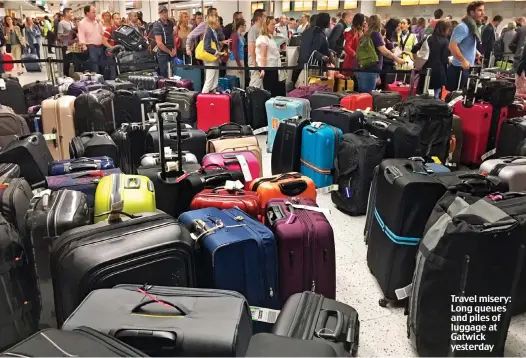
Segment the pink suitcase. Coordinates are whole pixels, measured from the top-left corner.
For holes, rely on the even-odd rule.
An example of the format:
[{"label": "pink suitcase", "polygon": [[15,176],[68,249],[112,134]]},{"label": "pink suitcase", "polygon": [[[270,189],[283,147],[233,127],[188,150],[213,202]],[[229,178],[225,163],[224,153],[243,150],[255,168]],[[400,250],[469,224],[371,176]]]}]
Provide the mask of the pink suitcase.
[{"label": "pink suitcase", "polygon": [[[261,177],[261,170],[258,159],[254,153],[250,151],[241,151],[237,152],[211,153],[204,156],[202,163],[203,167],[211,165],[216,165],[225,168],[229,170],[243,172],[245,179],[245,190],[250,190],[250,185],[252,181]],[[242,156],[248,165],[250,176],[246,175],[241,166],[238,156]]]},{"label": "pink suitcase", "polygon": [[197,97],[197,128],[206,132],[209,129],[214,126],[218,126],[230,122],[230,95],[226,94],[206,94],[200,93]]}]

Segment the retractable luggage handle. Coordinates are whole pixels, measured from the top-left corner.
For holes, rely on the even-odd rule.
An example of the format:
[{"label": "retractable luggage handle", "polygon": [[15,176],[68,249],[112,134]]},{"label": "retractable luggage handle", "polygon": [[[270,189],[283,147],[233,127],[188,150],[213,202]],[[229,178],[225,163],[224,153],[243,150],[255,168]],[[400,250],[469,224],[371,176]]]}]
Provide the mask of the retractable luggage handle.
[{"label": "retractable luggage handle", "polygon": [[159,145],[161,168],[161,179],[166,180],[167,176],[166,167],[166,160],[164,150],[164,122],[162,118],[162,114],[166,113],[170,113],[175,114],[175,118],[177,131],[177,158],[178,167],[176,171],[176,176],[180,176],[183,172],[182,167],[183,158],[182,151],[182,131],[180,117],[181,119],[181,112],[177,109],[173,107],[167,108],[159,108],[157,111],[157,121],[159,133]]}]

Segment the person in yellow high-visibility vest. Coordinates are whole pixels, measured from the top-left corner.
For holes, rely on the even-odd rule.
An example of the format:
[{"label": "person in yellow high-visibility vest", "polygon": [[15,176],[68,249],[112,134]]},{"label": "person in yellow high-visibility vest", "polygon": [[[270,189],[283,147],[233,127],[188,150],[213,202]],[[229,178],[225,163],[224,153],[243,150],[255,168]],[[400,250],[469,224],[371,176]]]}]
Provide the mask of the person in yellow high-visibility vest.
[{"label": "person in yellow high-visibility vest", "polygon": [[56,38],[54,27],[54,23],[47,15],[44,17],[43,30],[43,34],[46,39],[47,39],[48,45],[48,53],[54,54],[53,53],[53,47],[50,47],[55,44]]},{"label": "person in yellow high-visibility vest", "polygon": [[[416,35],[410,32],[411,23],[409,19],[402,19],[400,22],[400,31],[398,35],[398,41],[399,47],[402,52],[400,56],[402,59],[408,61],[410,58],[412,64],[413,59],[413,55],[411,51],[414,45],[416,45],[418,42]],[[407,63],[403,65],[402,64],[401,69],[406,69],[408,70],[413,68],[413,66]]]}]

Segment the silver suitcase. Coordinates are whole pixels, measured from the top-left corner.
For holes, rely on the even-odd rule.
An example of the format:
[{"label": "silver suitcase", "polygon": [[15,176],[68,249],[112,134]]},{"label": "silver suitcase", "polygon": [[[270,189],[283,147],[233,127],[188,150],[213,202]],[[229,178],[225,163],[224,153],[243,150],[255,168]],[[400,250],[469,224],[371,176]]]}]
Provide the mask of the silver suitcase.
[{"label": "silver suitcase", "polygon": [[[160,165],[160,153],[149,153],[141,156],[141,167],[151,167]],[[183,164],[199,164],[197,157],[193,154],[184,150],[182,153],[183,157]],[[172,151],[172,156],[167,156],[165,160],[169,161],[178,155]]]},{"label": "silver suitcase", "polygon": [[484,172],[498,177],[498,178],[509,186],[509,191],[526,191],[526,157],[514,156],[512,157],[504,157],[497,159],[492,159],[484,161],[479,168],[480,173]]},{"label": "silver suitcase", "polygon": [[102,84],[104,84],[104,79],[103,75],[95,73],[82,73],[84,74],[80,75],[80,80],[83,81],[91,81],[96,82]]}]

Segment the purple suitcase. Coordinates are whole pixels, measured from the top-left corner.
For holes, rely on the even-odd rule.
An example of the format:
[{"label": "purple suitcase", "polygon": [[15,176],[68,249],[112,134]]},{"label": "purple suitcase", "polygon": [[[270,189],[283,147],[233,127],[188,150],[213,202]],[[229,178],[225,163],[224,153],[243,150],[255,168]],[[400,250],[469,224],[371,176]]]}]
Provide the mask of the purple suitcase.
[{"label": "purple suitcase", "polygon": [[184,79],[182,79],[176,82],[176,87],[181,88],[185,88],[189,90],[190,91],[194,91],[194,85],[192,80]]},{"label": "purple suitcase", "polygon": [[278,267],[280,287],[280,297],[282,305],[293,294],[305,291],[311,291],[319,293],[328,298],[334,299],[336,294],[336,270],[334,236],[332,227],[323,213],[305,209],[295,208],[289,203],[318,208],[315,200],[303,198],[283,199],[270,199],[266,207],[266,218],[267,224],[274,233],[278,248]]},{"label": "purple suitcase", "polygon": [[67,95],[78,97],[79,95],[100,89],[104,89],[112,91],[112,88],[108,85],[92,81],[78,81],[71,84],[68,88]]}]

